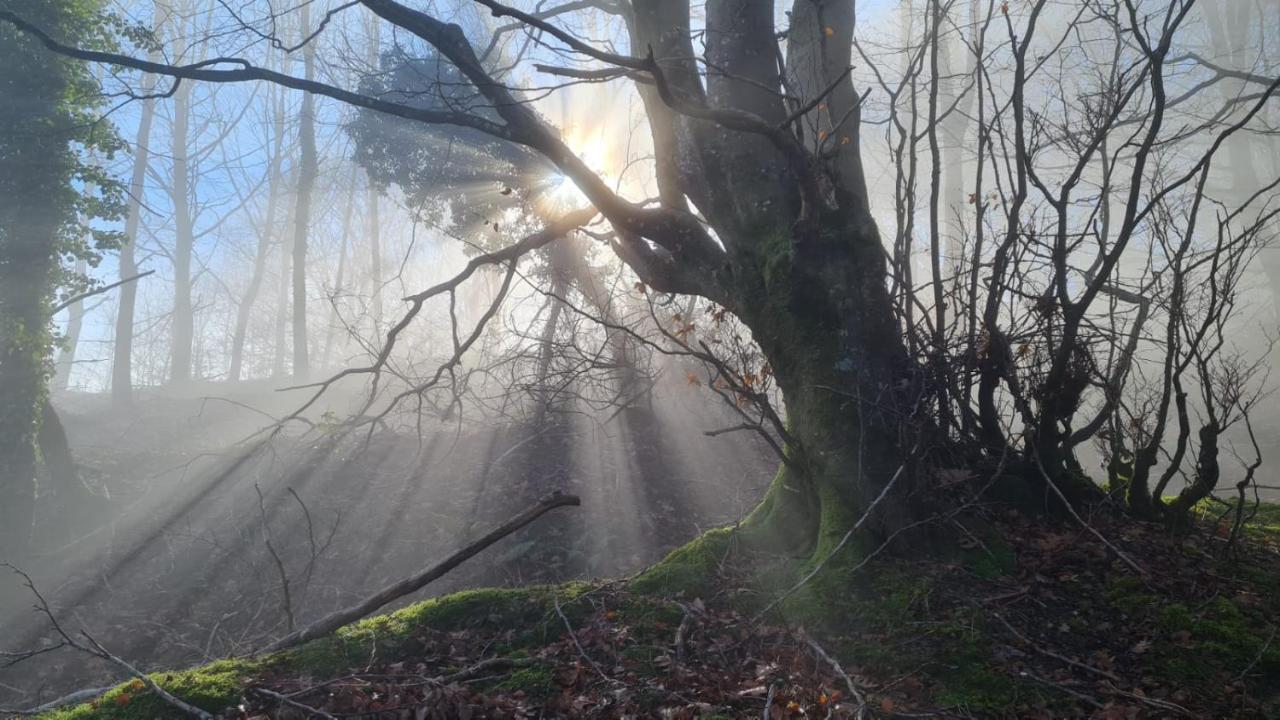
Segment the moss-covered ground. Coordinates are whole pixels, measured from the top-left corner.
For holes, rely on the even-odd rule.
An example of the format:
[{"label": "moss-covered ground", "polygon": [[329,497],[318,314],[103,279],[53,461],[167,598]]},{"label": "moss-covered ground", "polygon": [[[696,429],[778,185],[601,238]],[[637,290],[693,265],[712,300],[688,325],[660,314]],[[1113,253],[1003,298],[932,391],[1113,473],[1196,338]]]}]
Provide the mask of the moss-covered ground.
[{"label": "moss-covered ground", "polygon": [[[758,717],[772,697],[771,717],[852,716],[858,705],[841,672],[846,673],[874,716],[929,712],[946,717],[1259,717],[1280,717],[1280,506],[1262,506],[1234,556],[1225,552],[1225,536],[1209,515],[1190,536],[1173,536],[1158,527],[1097,517],[1093,527],[1142,566],[1137,573],[1091,533],[1075,525],[1046,524],[1011,511],[965,524],[954,544],[922,561],[883,556],[865,564],[855,555],[832,564],[780,603],[773,603],[803,573],[803,562],[747,552],[729,527],[708,532],[647,571],[625,581],[469,591],[426,601],[349,626],[330,637],[266,658],[220,661],[194,669],[151,676],[167,690],[206,711],[230,716],[298,714],[252,690],[257,687],[290,694],[336,716],[371,716],[423,703],[472,717],[621,717]],[[174,710],[131,681],[89,704],[50,713],[48,717],[124,719],[177,716]],[[467,675],[478,663],[496,660],[493,671]],[[819,656],[811,641],[838,660],[839,669]]]}]

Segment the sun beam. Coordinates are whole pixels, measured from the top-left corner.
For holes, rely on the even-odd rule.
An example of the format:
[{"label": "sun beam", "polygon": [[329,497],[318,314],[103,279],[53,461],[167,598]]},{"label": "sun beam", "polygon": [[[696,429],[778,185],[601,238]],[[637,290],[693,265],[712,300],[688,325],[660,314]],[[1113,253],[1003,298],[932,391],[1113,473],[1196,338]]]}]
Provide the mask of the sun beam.
[{"label": "sun beam", "polygon": [[[618,172],[615,149],[606,137],[605,123],[592,123],[588,125],[569,123],[562,129],[562,136],[565,142],[591,171],[595,173],[611,187],[615,185]],[[579,208],[588,205],[589,201],[572,179],[556,171],[547,179],[548,189],[546,196],[550,204],[559,209]]]}]

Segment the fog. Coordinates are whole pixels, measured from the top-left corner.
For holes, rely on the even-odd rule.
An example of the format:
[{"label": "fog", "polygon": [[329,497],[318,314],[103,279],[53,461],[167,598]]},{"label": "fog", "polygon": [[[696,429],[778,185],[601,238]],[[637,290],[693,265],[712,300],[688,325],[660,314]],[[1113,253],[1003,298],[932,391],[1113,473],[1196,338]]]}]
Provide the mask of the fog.
[{"label": "fog", "polygon": [[[551,514],[391,607],[461,589],[631,575],[710,528],[742,522],[804,447],[825,458],[862,416],[815,432],[815,387],[847,399],[838,407],[916,402],[901,418],[933,417],[932,471],[977,477],[1016,454],[1085,477],[1116,505],[1152,519],[1151,495],[1216,509],[1280,497],[1273,452],[1280,439],[1272,366],[1280,323],[1280,251],[1273,247],[1279,206],[1280,6],[1242,0],[1039,2],[875,0],[816,17],[779,2],[765,31],[747,11],[731,23],[698,4],[664,36],[640,2],[496,3],[453,0],[407,4],[456,29],[457,37],[427,33],[390,3],[109,0],[92,10],[91,31],[25,0],[0,17],[0,43],[67,64],[78,131],[64,145],[82,168],[59,175],[68,200],[37,269],[23,238],[43,210],[24,198],[0,216],[0,315],[3,424],[0,557],[26,573],[60,615],[92,629],[104,645],[152,670],[245,654],[441,559],[554,492],[578,495],[582,506]],[[778,242],[826,273],[846,261],[811,224],[869,236],[832,293],[862,308],[880,297],[910,372],[830,386],[847,373],[870,378],[877,341],[854,340],[871,322],[843,319],[814,332],[793,318],[830,317],[801,287],[786,301]],[[51,655],[0,667],[0,706],[31,707],[69,692],[122,679],[99,658]],[[0,651],[41,646],[52,632],[19,577],[0,579]],[[715,41],[715,25],[776,38],[779,52]],[[796,346],[838,335],[838,347],[809,364]],[[7,188],[26,184],[15,149],[0,160]],[[693,59],[655,40],[673,33],[693,45]],[[876,293],[848,278],[879,265]],[[792,154],[824,169],[809,187]],[[900,450],[914,458],[923,441],[900,431]],[[1135,498],[1122,485],[1138,474],[1153,485]],[[870,459],[865,472],[885,475],[899,463]],[[44,100],[11,93],[4,102],[34,107]],[[35,369],[11,358],[37,354]]]}]

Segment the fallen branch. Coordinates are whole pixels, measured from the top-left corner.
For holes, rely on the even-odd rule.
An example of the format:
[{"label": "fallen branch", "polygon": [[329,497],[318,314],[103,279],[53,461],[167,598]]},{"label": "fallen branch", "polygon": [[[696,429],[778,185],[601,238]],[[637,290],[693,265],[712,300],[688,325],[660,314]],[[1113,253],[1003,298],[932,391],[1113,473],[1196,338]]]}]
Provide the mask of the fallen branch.
[{"label": "fallen branch", "polygon": [[330,720],[337,720],[333,715],[308,705],[299,702],[286,695],[262,688],[254,687],[252,691],[277,701],[282,704],[287,705],[303,712],[307,718],[316,716]]},{"label": "fallen branch", "polygon": [[1038,645],[1016,629],[999,613],[992,613],[1009,631],[1021,641],[1037,652],[1048,657],[1056,659],[1067,664],[1104,677],[1114,682],[1122,682],[1121,678],[1113,673],[1075,660]]},{"label": "fallen branch", "polygon": [[330,614],[272,643],[255,654],[277,652],[328,634],[343,626],[367,616],[390,602],[416,591],[433,581],[441,577],[499,540],[529,524],[545,513],[558,507],[581,505],[578,496],[557,493],[549,496],[524,512],[453,554],[440,563],[410,577],[388,586],[357,604]]},{"label": "fallen branch", "polygon": [[867,702],[865,697],[856,686],[850,677],[836,659],[827,653],[821,645],[801,631],[801,636],[820,658],[827,662],[840,676],[844,681],[851,697],[857,702],[856,717],[860,720],[866,716],[867,708]]},{"label": "fallen branch", "polygon": [[1092,534],[1143,579],[1150,578],[1149,573],[1097,530],[1081,517],[1066,496],[1053,480],[1045,469],[1038,456],[1033,456],[1038,470],[1047,484],[1067,509],[1073,518],[1084,528]]},{"label": "fallen branch", "polygon": [[594,659],[592,659],[581,644],[570,622],[564,613],[559,603],[558,598],[553,598],[554,609],[562,621],[567,631],[581,658],[589,664],[601,678],[607,681],[613,680],[601,667]]}]

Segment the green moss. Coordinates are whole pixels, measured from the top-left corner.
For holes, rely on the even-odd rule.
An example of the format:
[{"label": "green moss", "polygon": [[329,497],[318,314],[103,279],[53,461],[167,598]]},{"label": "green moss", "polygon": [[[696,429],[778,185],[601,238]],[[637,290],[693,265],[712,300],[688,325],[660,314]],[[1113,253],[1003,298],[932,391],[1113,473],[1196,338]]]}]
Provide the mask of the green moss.
[{"label": "green moss", "polygon": [[519,669],[493,687],[494,691],[505,692],[513,692],[520,691],[531,697],[538,698],[543,698],[549,695],[553,687],[553,673],[551,668],[543,665]]},{"label": "green moss", "polygon": [[[245,679],[276,663],[275,659],[260,660],[220,660],[201,667],[181,672],[151,674],[151,679],[173,695],[213,714],[239,703]],[[91,717],[106,720],[126,720],[177,717],[185,716],[141,687],[140,682],[130,681],[114,688],[93,704],[85,704],[52,712],[43,716],[51,720],[78,720]]]},{"label": "green moss", "polygon": [[[558,598],[567,617],[584,615],[586,611],[574,602],[595,585],[585,583],[571,583],[561,586],[466,591],[420,602],[389,614],[369,618],[342,628],[331,636],[306,644],[299,648],[256,660],[223,660],[182,672],[154,674],[153,679],[173,695],[213,713],[238,703],[246,681],[269,668],[276,671],[318,675],[339,672],[355,664],[367,663],[372,653],[391,663],[415,650],[414,631],[423,626],[446,632],[479,627],[520,628],[524,631],[500,650],[516,653],[522,648],[543,644],[560,632],[560,622],[553,609],[554,598]],[[80,720],[91,718],[122,720],[179,716],[172,708],[147,692],[140,692],[126,683],[100,698],[98,702],[57,711],[44,716],[56,720]],[[130,696],[126,703],[117,701],[122,694]]]},{"label": "green moss", "polygon": [[1141,580],[1135,576],[1126,575],[1118,577],[1110,582],[1106,592],[1106,596],[1111,605],[1124,614],[1131,616],[1139,616],[1158,604],[1158,598],[1147,591]]},{"label": "green moss", "polygon": [[636,576],[629,583],[631,589],[640,593],[665,595],[678,593],[695,594],[715,586],[721,565],[727,557],[733,543],[734,527],[724,527],[710,530],[668,554],[663,560]]},{"label": "green moss", "polygon": [[995,532],[984,532],[977,536],[981,543],[974,547],[960,550],[958,562],[980,578],[991,580],[1010,575],[1017,569],[1017,556],[1013,548],[1005,539]]}]

